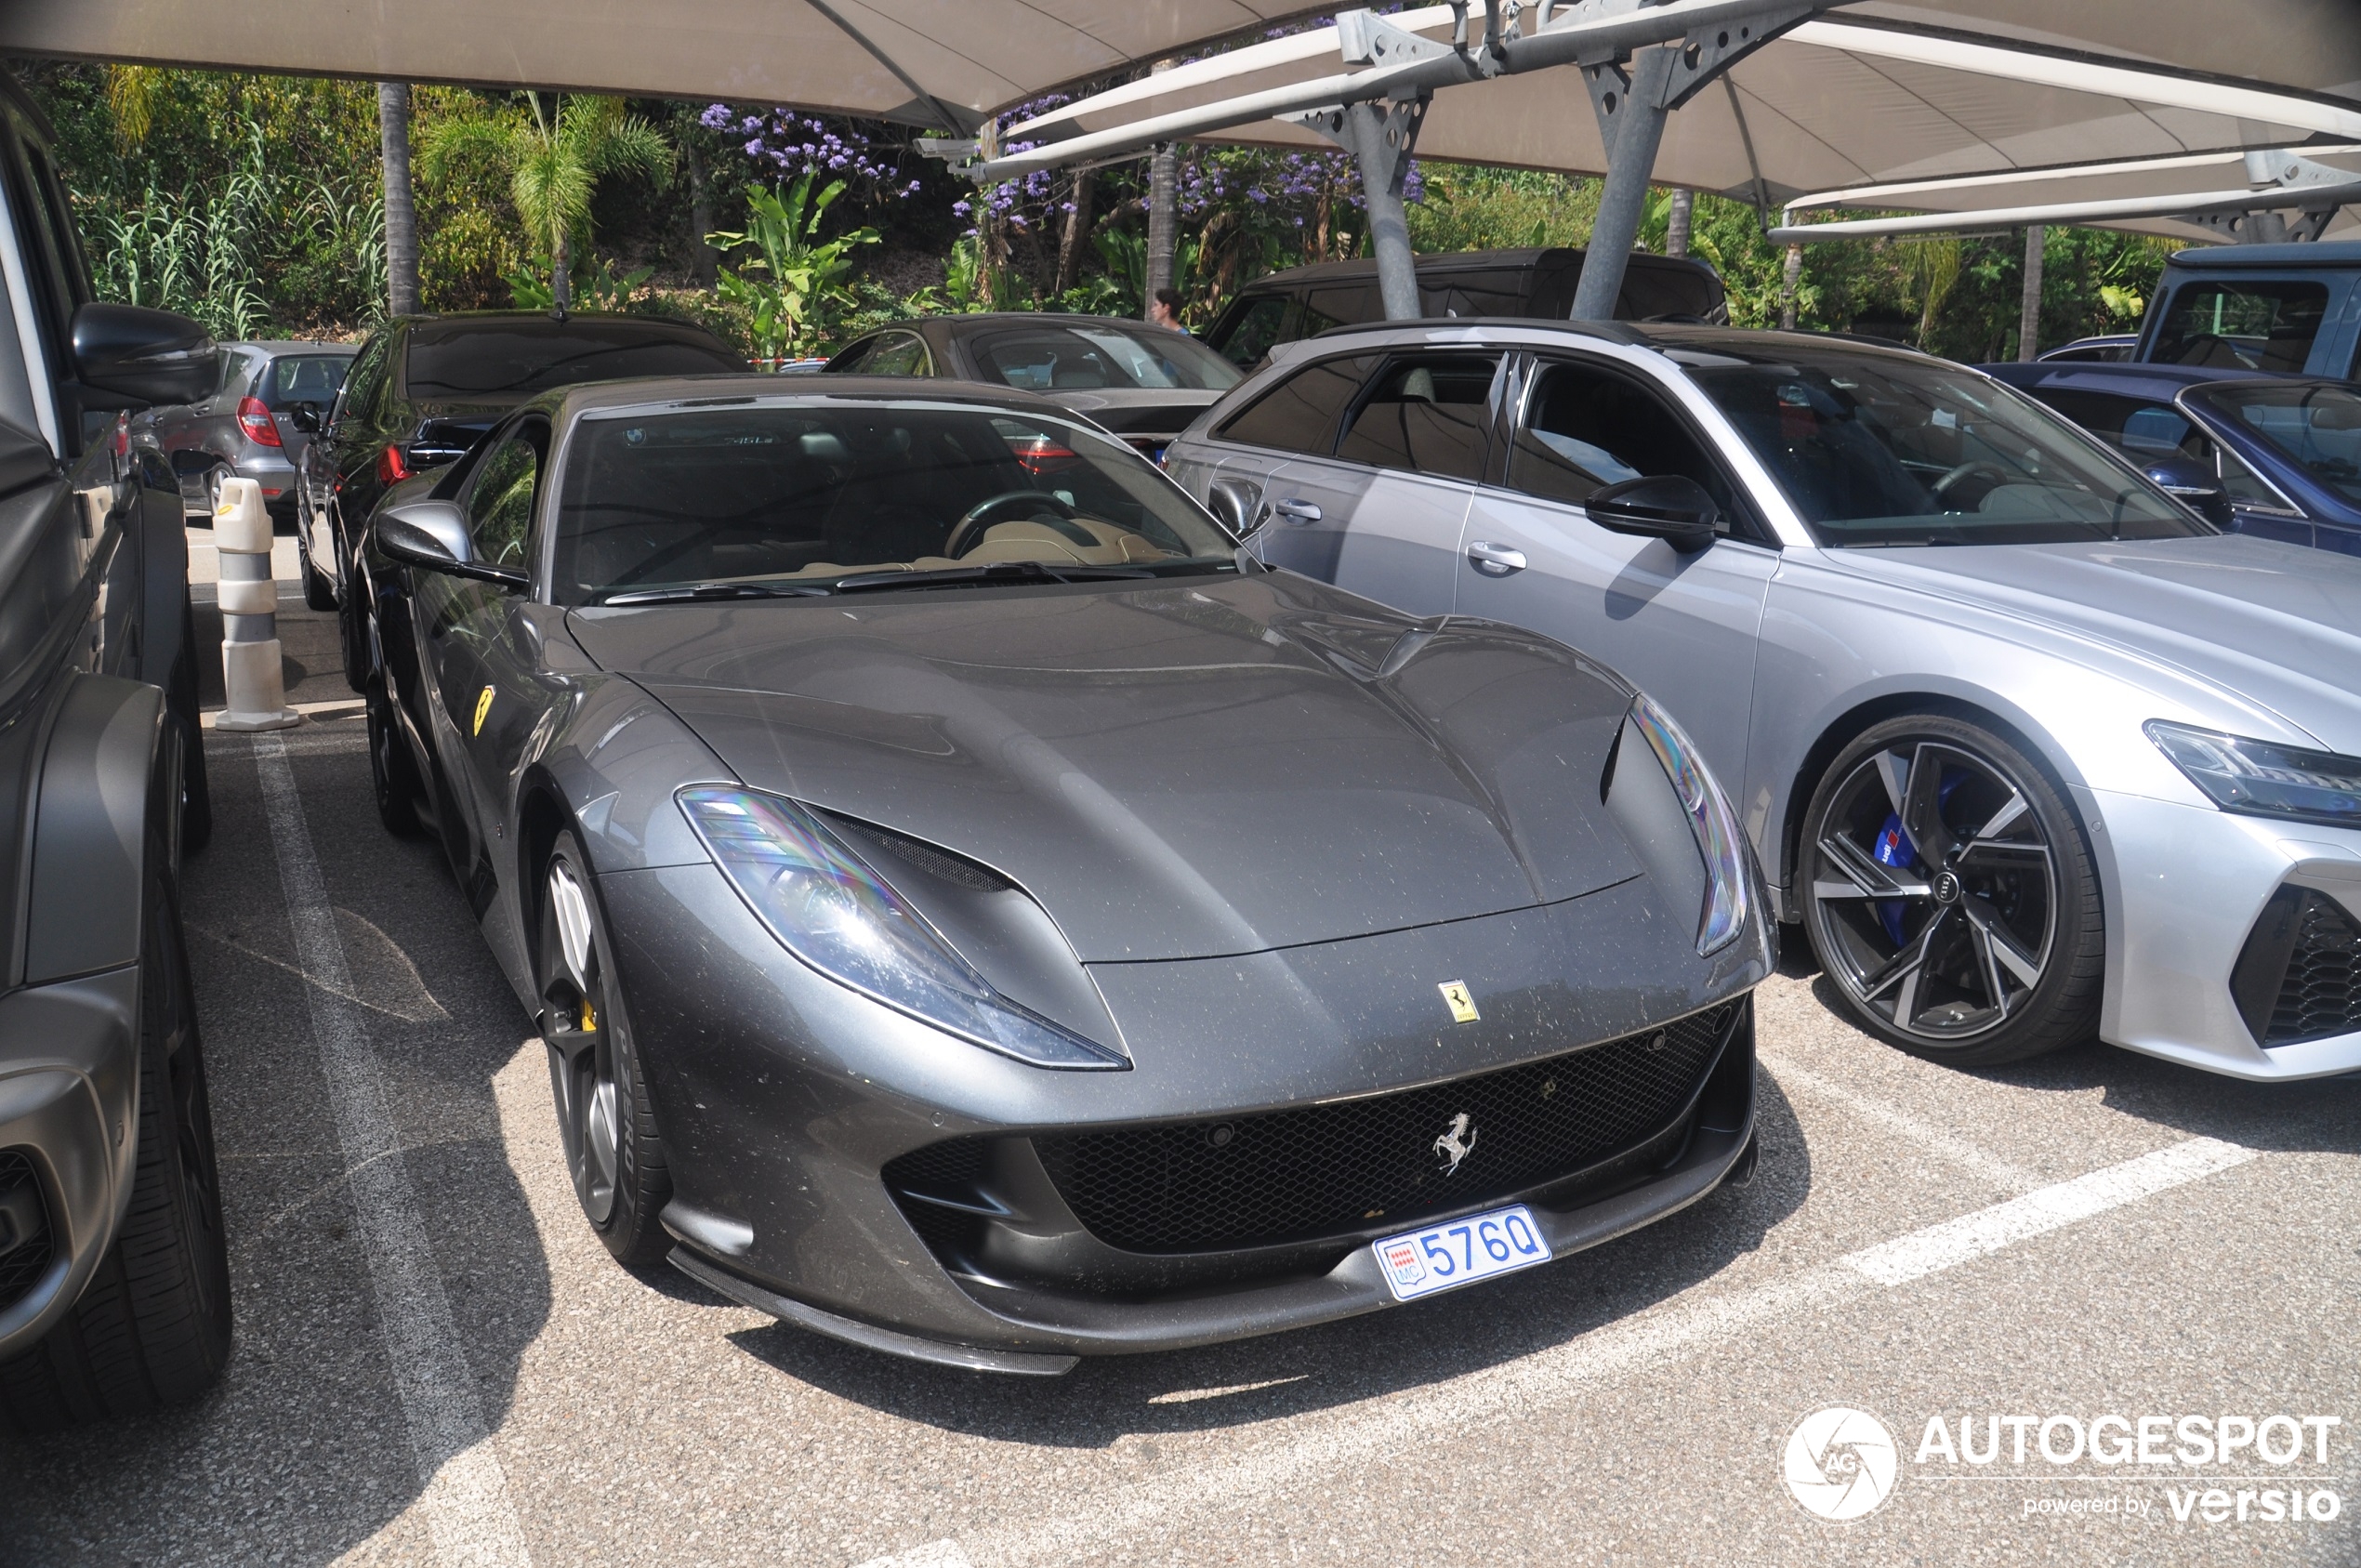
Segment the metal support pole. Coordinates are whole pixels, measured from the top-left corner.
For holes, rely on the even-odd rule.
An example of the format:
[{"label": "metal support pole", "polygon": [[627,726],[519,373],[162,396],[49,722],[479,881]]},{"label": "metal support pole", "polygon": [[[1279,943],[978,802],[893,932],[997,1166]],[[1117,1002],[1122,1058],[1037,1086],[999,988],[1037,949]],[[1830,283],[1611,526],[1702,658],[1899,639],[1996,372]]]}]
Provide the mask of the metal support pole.
[{"label": "metal support pole", "polygon": [[2039,321],[2043,292],[2043,256],[2046,233],[2045,226],[2035,224],[2027,227],[2025,240],[2018,361],[2030,363],[2038,357]]},{"label": "metal support pole", "polygon": [[1402,101],[1364,102],[1288,117],[1334,141],[1352,156],[1361,179],[1386,320],[1418,320],[1423,315],[1403,196],[1408,166],[1431,95],[1423,94]]},{"label": "metal support pole", "polygon": [[1629,70],[1611,61],[1582,67],[1607,152],[1608,170],[1571,314],[1574,320],[1613,320],[1630,251],[1637,236],[1669,110],[1665,101],[1678,51],[1659,46],[1636,55]]}]

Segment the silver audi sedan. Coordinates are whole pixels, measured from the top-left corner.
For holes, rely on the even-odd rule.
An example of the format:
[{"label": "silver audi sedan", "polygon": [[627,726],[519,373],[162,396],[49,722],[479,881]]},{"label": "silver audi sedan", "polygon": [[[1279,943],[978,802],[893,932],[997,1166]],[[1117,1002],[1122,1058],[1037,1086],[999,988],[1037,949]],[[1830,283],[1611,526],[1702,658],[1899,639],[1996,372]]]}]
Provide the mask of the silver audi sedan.
[{"label": "silver audi sedan", "polygon": [[1916,354],[1827,337],[1691,326],[1513,322],[1372,325],[1293,345],[1184,433],[1167,455],[1172,477],[1244,532],[1259,557],[1423,616],[1501,620],[1560,639],[1614,665],[1678,717],[1739,808],[1783,920],[1798,922],[1858,1022],[1902,1049],[1964,1067],[2010,1061],[2088,1037],[2249,1080],[2308,1078],[2361,1069],[2361,560],[2217,531],[2060,417],[1978,373]]}]

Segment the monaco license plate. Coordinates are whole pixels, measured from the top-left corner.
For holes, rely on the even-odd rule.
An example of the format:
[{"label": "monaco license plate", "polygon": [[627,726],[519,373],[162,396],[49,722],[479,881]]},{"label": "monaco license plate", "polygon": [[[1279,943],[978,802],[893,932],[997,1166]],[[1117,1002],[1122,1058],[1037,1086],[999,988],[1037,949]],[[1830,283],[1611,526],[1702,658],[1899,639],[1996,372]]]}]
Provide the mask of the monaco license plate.
[{"label": "monaco license plate", "polygon": [[1405,1301],[1549,1261],[1552,1253],[1528,1209],[1520,1205],[1439,1223],[1418,1231],[1379,1240],[1372,1244],[1387,1283],[1396,1299]]}]

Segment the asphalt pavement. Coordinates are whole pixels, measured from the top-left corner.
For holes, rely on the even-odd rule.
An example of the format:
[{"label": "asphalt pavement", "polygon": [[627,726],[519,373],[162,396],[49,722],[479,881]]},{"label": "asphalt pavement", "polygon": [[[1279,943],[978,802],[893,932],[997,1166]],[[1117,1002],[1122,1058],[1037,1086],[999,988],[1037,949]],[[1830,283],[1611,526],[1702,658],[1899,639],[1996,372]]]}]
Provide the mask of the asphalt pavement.
[{"label": "asphalt pavement", "polygon": [[1065,1563],[2344,1563],[2361,1561],[2360,1082],[2247,1087],[2093,1045],[2005,1071],[1960,1074],[1907,1059],[1838,1022],[1811,968],[1792,960],[1761,992],[1761,1174],[1656,1225],[1569,1259],[1348,1324],[1190,1352],[1089,1362],[1062,1380],[1000,1379],[898,1362],[776,1324],[674,1274],[622,1272],[581,1223],[560,1155],[544,1054],[431,842],[390,839],[375,822],[361,722],[336,671],[332,622],[282,603],[292,698],[319,716],[281,738],[209,737],[216,838],[188,867],[186,898],[238,1289],[237,1350],[224,1386],[192,1408],[0,1450],[0,1563],[725,1563],[947,1568]]}]

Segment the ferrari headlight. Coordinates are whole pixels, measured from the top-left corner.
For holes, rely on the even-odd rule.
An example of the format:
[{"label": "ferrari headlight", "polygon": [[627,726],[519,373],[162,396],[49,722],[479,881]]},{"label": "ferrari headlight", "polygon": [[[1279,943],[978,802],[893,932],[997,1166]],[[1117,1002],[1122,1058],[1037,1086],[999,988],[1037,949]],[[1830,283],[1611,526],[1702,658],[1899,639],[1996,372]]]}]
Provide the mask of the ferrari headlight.
[{"label": "ferrari headlight", "polygon": [[1722,794],[1711,779],[1695,745],[1667,713],[1642,693],[1635,699],[1630,717],[1658,758],[1691,824],[1708,872],[1708,889],[1696,938],[1699,955],[1710,955],[1735,939],[1748,919],[1749,904],[1748,868],[1736,822]]},{"label": "ferrari headlight", "polygon": [[789,953],[818,972],[885,1005],[976,1045],[1037,1066],[1063,1069],[1123,1069],[1131,1065],[1122,1056],[1064,1029],[1001,995],[895,889],[811,811],[782,797],[717,785],[681,789],[678,797],[688,821],[739,893]]},{"label": "ferrari headlight", "polygon": [[2143,731],[2189,780],[2225,811],[2361,828],[2361,758],[2209,731],[2159,719],[2147,722]]}]

